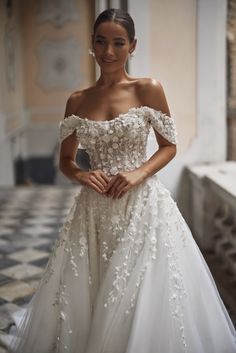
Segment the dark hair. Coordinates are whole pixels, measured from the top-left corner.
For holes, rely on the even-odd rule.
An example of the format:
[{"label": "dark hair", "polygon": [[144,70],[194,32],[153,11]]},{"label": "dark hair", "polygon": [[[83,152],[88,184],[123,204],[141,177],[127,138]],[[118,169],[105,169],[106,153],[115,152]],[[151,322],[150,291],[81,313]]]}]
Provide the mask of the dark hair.
[{"label": "dark hair", "polygon": [[127,32],[130,43],[134,40],[135,36],[135,29],[134,22],[131,16],[125,11],[121,9],[109,8],[111,9],[107,9],[100,13],[95,21],[93,28],[93,34],[94,36],[97,29],[100,24],[105,22],[110,21],[117,23],[125,28],[126,32]]}]

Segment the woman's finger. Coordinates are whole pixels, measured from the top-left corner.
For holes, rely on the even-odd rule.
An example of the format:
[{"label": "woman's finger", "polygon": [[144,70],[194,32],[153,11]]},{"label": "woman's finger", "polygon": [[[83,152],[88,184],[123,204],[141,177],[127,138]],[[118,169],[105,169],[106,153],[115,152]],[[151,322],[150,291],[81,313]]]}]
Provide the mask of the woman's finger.
[{"label": "woman's finger", "polygon": [[113,176],[112,179],[111,179],[106,187],[106,192],[108,192],[114,184],[116,182],[117,178],[117,176]]},{"label": "woman's finger", "polygon": [[130,188],[130,186],[128,185],[121,190],[120,191],[117,195],[117,198],[121,198]]},{"label": "woman's finger", "polygon": [[90,176],[90,181],[99,188],[100,192],[104,192],[105,190],[105,186],[107,185],[103,185],[103,183],[104,181],[99,180],[98,177],[97,177],[93,175]]},{"label": "woman's finger", "polygon": [[108,181],[106,181],[106,180],[101,174],[97,174],[96,177],[99,182],[103,185],[104,189],[104,191],[108,183]]},{"label": "woman's finger", "polygon": [[110,179],[102,170],[100,173],[100,174],[107,184],[108,182],[109,184]]},{"label": "woman's finger", "polygon": [[120,193],[121,190],[124,189],[125,186],[127,186],[127,182],[125,181],[121,181],[123,182],[119,182],[121,183],[115,187],[111,192],[111,194],[115,197],[117,197],[118,193]]},{"label": "woman's finger", "polygon": [[122,182],[122,180],[118,178],[119,179],[114,180],[113,184],[111,186],[108,190],[107,193],[110,195],[114,193],[116,189]]},{"label": "woman's finger", "polygon": [[97,184],[90,180],[88,183],[88,186],[91,187],[96,191],[101,194],[103,194],[103,191],[102,190]]}]

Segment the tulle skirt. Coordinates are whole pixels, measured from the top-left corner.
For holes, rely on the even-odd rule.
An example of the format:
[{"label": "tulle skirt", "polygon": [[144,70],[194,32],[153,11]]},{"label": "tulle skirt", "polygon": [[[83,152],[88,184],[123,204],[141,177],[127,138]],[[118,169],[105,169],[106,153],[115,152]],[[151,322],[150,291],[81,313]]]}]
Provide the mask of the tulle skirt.
[{"label": "tulle skirt", "polygon": [[28,304],[12,316],[16,324],[9,335],[2,338],[9,347],[10,352],[19,353],[189,353],[236,353],[236,331],[220,296],[210,271],[187,225],[170,193],[159,180],[156,174],[141,184],[132,188],[120,199],[108,198],[85,186],[80,189],[57,238],[42,278],[34,295]]}]

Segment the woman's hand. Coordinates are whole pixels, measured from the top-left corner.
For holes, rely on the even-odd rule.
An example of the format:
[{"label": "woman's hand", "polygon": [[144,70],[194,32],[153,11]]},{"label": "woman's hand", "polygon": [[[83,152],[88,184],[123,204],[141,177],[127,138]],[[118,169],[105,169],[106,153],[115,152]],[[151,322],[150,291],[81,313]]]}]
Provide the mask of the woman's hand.
[{"label": "woman's hand", "polygon": [[108,185],[110,179],[109,178],[103,171],[99,170],[93,170],[91,171],[81,171],[77,174],[76,179],[76,180],[82,184],[90,187],[99,193],[104,194],[106,186]]},{"label": "woman's hand", "polygon": [[137,168],[137,169],[130,171],[125,172],[121,172],[111,178],[111,179],[106,187],[105,195],[115,198],[121,198],[128,190],[137,185],[143,182],[147,175],[147,173],[143,170]]}]

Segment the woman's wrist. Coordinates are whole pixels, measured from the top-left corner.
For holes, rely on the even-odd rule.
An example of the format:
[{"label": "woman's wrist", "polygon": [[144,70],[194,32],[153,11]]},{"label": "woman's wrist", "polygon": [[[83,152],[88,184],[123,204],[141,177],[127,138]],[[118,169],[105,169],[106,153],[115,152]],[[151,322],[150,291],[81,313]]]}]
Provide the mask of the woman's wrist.
[{"label": "woman's wrist", "polygon": [[74,171],[73,181],[79,182],[79,183],[81,182],[81,178],[84,173],[85,173],[85,171],[78,168]]},{"label": "woman's wrist", "polygon": [[148,168],[143,167],[145,166],[141,166],[136,169],[137,170],[141,173],[142,178],[142,182],[143,181],[149,177],[149,173],[147,169]]},{"label": "woman's wrist", "polygon": [[66,160],[61,164],[60,169],[64,175],[72,181],[75,182],[79,182],[82,174],[83,172],[83,170],[79,168],[77,164],[73,161],[69,160],[70,161]]}]

